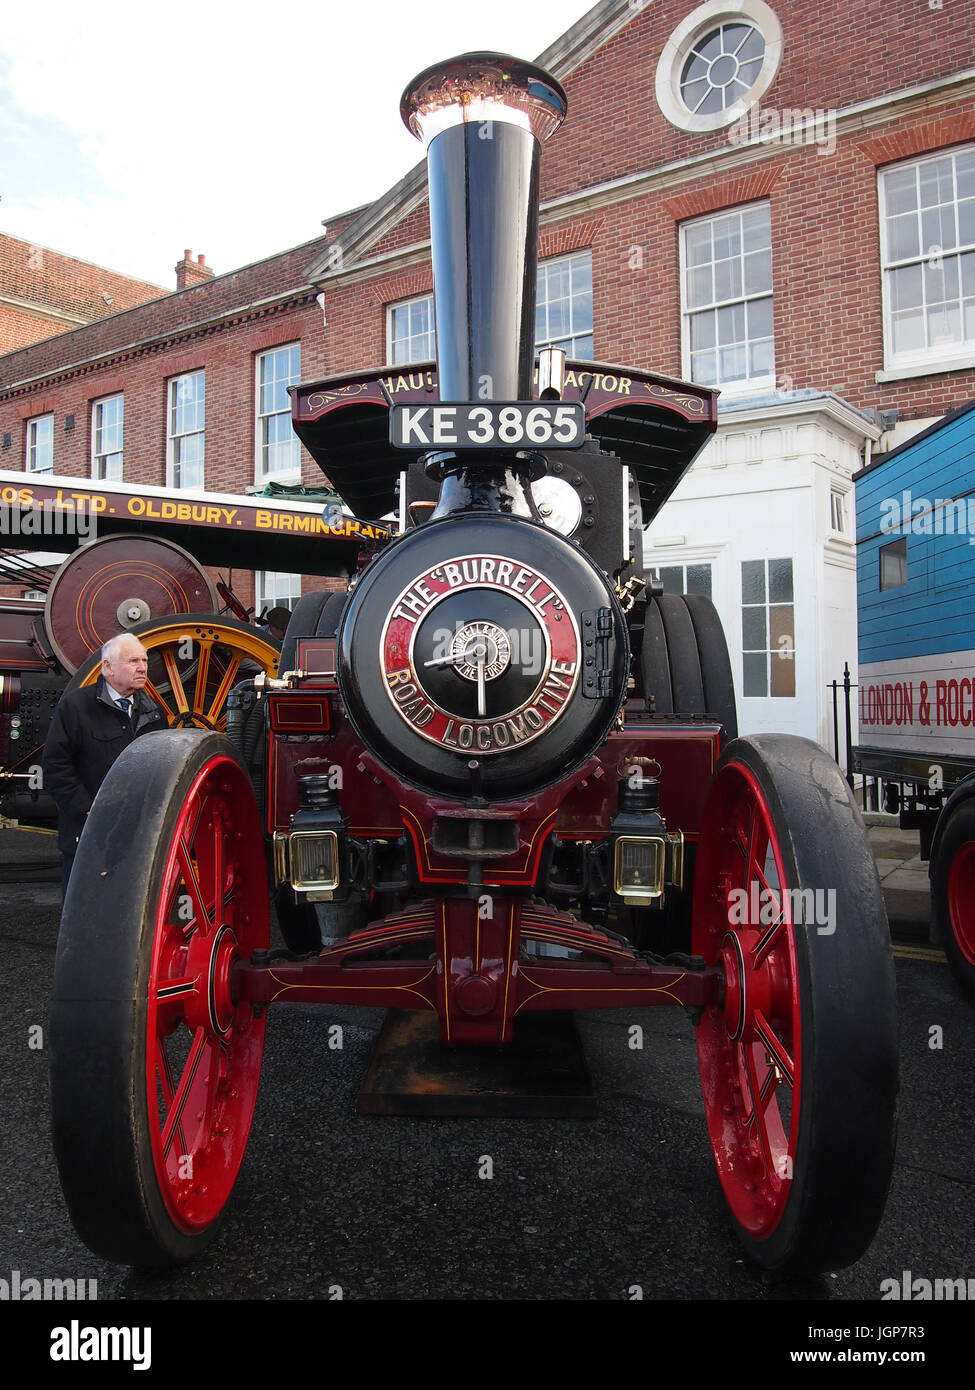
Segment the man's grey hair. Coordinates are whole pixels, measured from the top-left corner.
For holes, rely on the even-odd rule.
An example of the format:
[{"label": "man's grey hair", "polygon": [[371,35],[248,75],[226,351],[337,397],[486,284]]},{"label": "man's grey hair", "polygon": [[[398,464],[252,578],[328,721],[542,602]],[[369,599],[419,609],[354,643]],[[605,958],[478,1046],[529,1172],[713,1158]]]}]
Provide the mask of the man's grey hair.
[{"label": "man's grey hair", "polygon": [[122,643],[129,639],[139,641],[131,633],[123,632],[109,639],[103,646],[101,650],[101,662],[112,665],[116,664],[120,657]]}]

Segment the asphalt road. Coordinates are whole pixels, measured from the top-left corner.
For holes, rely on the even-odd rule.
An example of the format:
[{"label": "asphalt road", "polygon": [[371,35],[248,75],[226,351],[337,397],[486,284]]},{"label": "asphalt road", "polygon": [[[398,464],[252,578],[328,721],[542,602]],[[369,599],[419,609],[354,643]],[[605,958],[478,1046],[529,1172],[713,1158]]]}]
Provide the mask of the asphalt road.
[{"label": "asphalt road", "polygon": [[[904,1276],[975,1279],[972,1137],[975,1132],[975,1009],[960,993],[945,965],[914,946],[897,961],[901,1037],[902,1095],[897,1164],[885,1216],[873,1245],[854,1267],[805,1282],[767,1273],[746,1260],[728,1219],[709,1148],[700,1094],[692,1025],[678,1009],[580,1015],[579,1024],[600,1109],[595,1120],[477,1120],[362,1117],[354,1103],[383,1016],[380,1011],[290,1006],[271,1011],[260,1093],[250,1143],[227,1219],[214,1244],[196,1262],[162,1275],[116,1267],[92,1255],[74,1235],[60,1191],[49,1134],[47,1052],[33,1028],[46,1030],[59,907],[59,886],[55,881],[0,885],[0,925],[6,992],[0,1040],[0,1277],[95,1279],[100,1300],[539,1300],[776,1300],[841,1306],[851,1300],[879,1301],[882,1280]],[[629,1027],[636,1020],[645,1028],[642,1051],[628,1047]],[[328,1048],[328,1025],[343,1024],[343,1049]],[[492,1159],[493,1178],[482,1178],[485,1155]]]}]

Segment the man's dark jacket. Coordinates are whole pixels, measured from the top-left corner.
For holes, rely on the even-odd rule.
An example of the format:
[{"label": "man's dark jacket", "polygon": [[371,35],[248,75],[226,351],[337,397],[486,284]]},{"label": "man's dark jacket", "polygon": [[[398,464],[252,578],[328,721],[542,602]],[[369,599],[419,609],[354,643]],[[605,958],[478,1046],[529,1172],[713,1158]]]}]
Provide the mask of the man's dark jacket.
[{"label": "man's dark jacket", "polygon": [[58,703],[48,732],[43,755],[44,788],[53,796],[58,808],[58,841],[61,852],[73,854],[96,793],[119,755],[135,737],[167,727],[167,720],[161,707],[143,692],[135,692],[131,719],[114,704],[108,694],[104,677],[99,675],[96,686],[81,687],[65,694]]}]

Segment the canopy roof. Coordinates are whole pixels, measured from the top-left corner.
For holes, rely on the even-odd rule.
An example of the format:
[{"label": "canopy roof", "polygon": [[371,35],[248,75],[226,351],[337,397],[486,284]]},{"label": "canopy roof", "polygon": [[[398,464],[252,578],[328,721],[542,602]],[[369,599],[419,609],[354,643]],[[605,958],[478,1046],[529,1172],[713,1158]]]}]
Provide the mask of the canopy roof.
[{"label": "canopy roof", "polygon": [[[380,517],[395,508],[398,474],[423,452],[392,448],[388,435],[389,404],[438,401],[436,365],[428,363],[341,376],[291,387],[293,428],[346,504],[360,517]],[[585,400],[588,432],[632,470],[639,489],[644,525],[651,521],[717,425],[717,393],[706,388],[610,364],[568,362],[564,400]]]}]

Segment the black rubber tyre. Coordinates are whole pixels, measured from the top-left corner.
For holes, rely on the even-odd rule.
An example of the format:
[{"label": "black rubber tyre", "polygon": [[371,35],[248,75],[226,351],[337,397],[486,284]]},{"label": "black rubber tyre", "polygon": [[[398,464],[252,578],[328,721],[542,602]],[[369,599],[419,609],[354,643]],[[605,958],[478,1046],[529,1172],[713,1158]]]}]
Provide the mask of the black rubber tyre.
[{"label": "black rubber tyre", "polygon": [[880,1223],[893,1168],[898,1094],[897,1007],[889,931],[877,871],[859,813],[836,763],[817,744],[791,735],[769,735],[730,742],[718,763],[704,812],[695,878],[693,949],[725,974],[722,1000],[704,1011],[696,1033],[706,1117],[719,1176],[741,1240],[752,1257],[765,1267],[806,1276],[836,1270],[855,1262],[869,1246]]},{"label": "black rubber tyre", "polygon": [[[704,595],[658,595],[647,604],[641,664],[644,698],[654,695],[654,713],[701,716],[710,715],[724,722],[728,739],[737,736],[734,684],[723,629],[712,601]],[[664,910],[631,908],[627,915],[631,934],[638,945],[663,955],[690,950],[691,924],[691,896],[697,847],[689,841],[685,847],[685,889],[680,892],[669,888]]]},{"label": "black rubber tyre", "polygon": [[666,637],[673,696],[674,712],[678,714],[703,714],[705,709],[704,692],[697,638],[683,595],[661,594],[653,600],[659,609]]},{"label": "black rubber tyre", "polygon": [[665,631],[656,600],[650,600],[647,604],[641,660],[642,681],[644,698],[648,702],[653,699],[655,713],[669,714],[674,712],[669,659]]},{"label": "black rubber tyre", "polygon": [[712,601],[707,596],[665,594],[654,597],[647,605],[641,661],[641,673],[644,699],[654,696],[654,713],[714,717],[725,725],[727,741],[737,736],[737,717],[734,684],[724,631]]},{"label": "black rubber tyre", "polygon": [[348,596],[344,593],[330,593],[324,605],[315,630],[315,635],[319,637],[332,637],[336,636],[340,620],[346,604]]},{"label": "black rubber tyre", "polygon": [[939,840],[931,870],[932,904],[936,923],[948,962],[958,982],[970,997],[975,998],[975,799],[969,797],[948,809],[944,823],[939,829]]},{"label": "black rubber tyre", "polygon": [[98,1255],[129,1265],[165,1265],[192,1257],[206,1245],[218,1227],[244,1155],[259,1082],[266,1019],[234,999],[230,978],[234,961],[268,946],[267,883],[261,826],[247,774],[225,736],[196,730],[168,730],[135,740],[117,760],[96,797],[80,841],[65,901],[55,964],[51,1025],[51,1080],[54,1147],[68,1210],[82,1240]]},{"label": "black rubber tyre", "polygon": [[684,595],[684,601],[695,631],[703,688],[704,712],[721,720],[726,729],[726,742],[736,738],[738,733],[737,714],[733,676],[723,627],[712,600],[705,595]]},{"label": "black rubber tyre", "polygon": [[278,670],[282,672],[295,669],[298,639],[316,635],[319,621],[326,604],[334,595],[327,591],[317,591],[302,595],[292,612],[281,648]]}]

